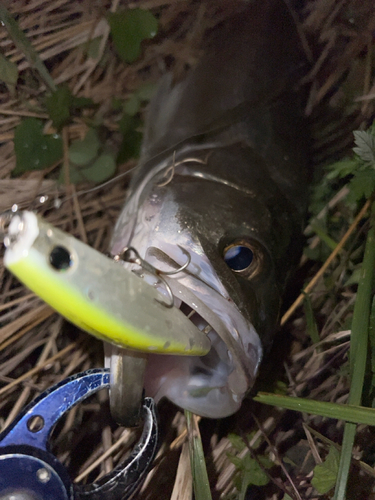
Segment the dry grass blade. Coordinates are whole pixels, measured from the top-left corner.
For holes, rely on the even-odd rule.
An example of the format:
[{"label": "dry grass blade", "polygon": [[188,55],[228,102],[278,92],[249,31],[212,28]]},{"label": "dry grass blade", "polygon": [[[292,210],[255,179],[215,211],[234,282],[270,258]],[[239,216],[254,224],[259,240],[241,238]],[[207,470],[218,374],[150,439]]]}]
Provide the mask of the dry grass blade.
[{"label": "dry grass blade", "polygon": [[321,277],[322,277],[336,257],[343,248],[349,238],[355,230],[360,222],[363,218],[368,210],[371,204],[371,200],[366,201],[366,202],[345,234],[337,245],[334,251],[330,255],[323,265],[311,280],[294,302],[291,306],[286,312],[281,319],[281,325],[285,324],[295,311],[302,303],[305,297],[315,286]]},{"label": "dry grass blade", "polygon": [[44,362],[35,367],[2,388],[0,390],[0,395],[7,393],[11,389],[38,372],[49,365],[53,365],[54,362],[59,359],[66,355],[66,354],[78,346],[76,345],[78,344],[72,343],[58,353],[44,361]]},{"label": "dry grass blade", "polygon": [[[64,128],[66,167],[68,147],[73,141],[83,138],[93,120],[98,120],[110,149],[116,151],[120,144],[119,124],[121,113],[113,101],[123,104],[143,85],[155,83],[169,69],[178,76],[197,61],[207,33],[237,9],[237,1],[141,0],[125,4],[117,1],[77,2],[70,0],[6,0],[1,3],[17,21],[25,37],[10,36],[4,26],[0,33],[0,52],[18,67],[18,83],[12,92],[0,79],[0,211],[9,210],[13,205],[38,211],[56,226],[73,234],[100,251],[107,252],[113,227],[123,204],[131,170],[137,164],[133,159],[118,167],[119,178],[99,186],[60,186],[56,180],[59,161],[47,171],[29,172],[18,178],[10,176],[16,164],[13,141],[15,128],[27,117],[42,120],[48,133],[54,133],[45,105],[48,88],[65,83],[76,96],[91,98],[97,107],[94,114],[76,115]],[[312,166],[339,159],[352,147],[352,129],[364,128],[375,112],[374,47],[373,35],[375,18],[373,0],[308,0],[288,3],[312,67],[303,80],[309,84],[306,111],[310,118],[313,139]],[[316,399],[324,403],[347,403],[349,390],[347,363],[350,319],[356,293],[355,285],[345,286],[345,279],[358,262],[358,249],[354,242],[360,242],[367,227],[363,222],[368,206],[362,209],[344,237],[342,229],[335,251],[315,275],[317,266],[305,257],[303,271],[316,323],[320,332],[320,342],[313,347],[307,334],[305,317],[299,308],[303,294],[283,317],[283,334],[276,339],[276,355],[270,354],[270,369],[266,371],[267,383],[294,397]],[[316,457],[324,462],[328,448],[333,443],[338,450],[344,424],[315,415],[300,414],[246,401],[236,416],[217,423],[202,421],[200,426],[207,462],[208,479],[215,499],[229,500],[238,499],[238,471],[226,454],[233,453],[242,460],[248,450],[236,451],[227,435],[240,430],[261,455],[281,458],[285,471],[276,465],[269,471],[274,481],[254,491],[264,500],[280,499],[286,491],[295,498],[314,499],[319,497],[311,482]],[[101,344],[72,328],[41,304],[0,267],[0,424],[3,428],[25,404],[64,377],[103,364]],[[121,461],[133,441],[121,437],[122,429],[114,430],[105,399],[99,397],[75,408],[57,430],[52,441],[54,452],[77,480],[90,482]],[[139,495],[139,500],[191,497],[186,431],[182,416],[166,403],[160,407],[163,442],[154,467]],[[159,19],[159,35],[143,44],[141,57],[133,64],[122,64],[114,53],[106,19],[107,11],[125,8],[151,10]],[[373,467],[369,444],[375,439],[371,429],[362,425],[358,430],[353,462],[355,466],[347,500],[372,497]],[[343,202],[348,190],[344,186],[340,193],[334,193],[317,218],[322,221],[331,216],[345,219],[348,214]],[[317,248],[321,242],[307,227],[306,234],[312,247]],[[293,8],[296,3],[301,5],[300,11]],[[253,412],[259,425],[250,416]]]},{"label": "dry grass blade", "polygon": [[170,500],[191,500],[193,497],[193,489],[192,487],[193,483],[191,471],[189,451],[189,446],[186,441],[182,446],[178,468],[177,470],[175,482],[172,494]]},{"label": "dry grass blade", "polygon": [[115,453],[123,444],[125,442],[129,440],[130,431],[126,429],[123,432],[122,436],[111,446],[96,460],[89,466],[78,476],[75,478],[75,482],[78,483],[84,479],[94,470],[101,464],[109,457]]}]

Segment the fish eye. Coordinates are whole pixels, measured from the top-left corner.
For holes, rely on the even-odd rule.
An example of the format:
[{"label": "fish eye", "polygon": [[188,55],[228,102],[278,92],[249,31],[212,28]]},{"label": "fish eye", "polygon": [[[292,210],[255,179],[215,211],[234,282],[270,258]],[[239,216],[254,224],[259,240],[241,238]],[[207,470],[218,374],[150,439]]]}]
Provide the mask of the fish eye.
[{"label": "fish eye", "polygon": [[52,250],[49,256],[49,262],[53,268],[59,271],[63,271],[67,269],[73,265],[73,260],[69,251],[65,247],[59,246],[55,246]]},{"label": "fish eye", "polygon": [[254,256],[253,251],[249,247],[242,245],[234,245],[224,250],[224,260],[228,266],[234,271],[242,271],[250,266],[253,260]]},{"label": "fish eye", "polygon": [[237,240],[228,245],[224,248],[223,255],[224,261],[232,271],[243,276],[252,277],[259,269],[261,258],[260,252],[257,251],[256,245],[253,245],[246,241],[242,240]]}]

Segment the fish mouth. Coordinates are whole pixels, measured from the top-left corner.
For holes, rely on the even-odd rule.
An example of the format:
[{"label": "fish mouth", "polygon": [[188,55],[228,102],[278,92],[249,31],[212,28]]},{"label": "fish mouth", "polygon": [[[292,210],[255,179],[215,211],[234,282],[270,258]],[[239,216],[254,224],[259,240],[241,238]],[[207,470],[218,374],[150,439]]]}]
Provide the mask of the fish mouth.
[{"label": "fish mouth", "polygon": [[[157,403],[165,397],[181,408],[189,410],[204,417],[213,418],[221,418],[231,415],[239,409],[246,394],[253,385],[262,356],[262,346],[259,336],[247,315],[242,313],[230,296],[205,252],[196,250],[188,235],[185,239],[178,229],[169,232],[166,239],[162,230],[144,231],[147,227],[140,226],[140,230],[132,242],[146,263],[159,272],[149,274],[145,269],[129,262],[124,262],[124,267],[135,272],[165,296],[165,284],[169,287],[174,303],[199,330],[205,331],[211,342],[211,350],[205,356],[157,354],[149,353],[144,379],[145,395],[154,398]],[[186,252],[191,256],[186,268]],[[182,268],[185,269],[174,274],[167,274]],[[158,279],[158,273],[162,280]]]},{"label": "fish mouth", "polygon": [[198,329],[206,333],[210,339],[212,348],[206,356],[182,356],[150,354],[145,379],[146,394],[158,401],[163,397],[167,397],[178,406],[208,418],[221,418],[235,413],[239,408],[246,394],[253,384],[262,356],[262,349],[259,337],[252,324],[242,315],[233,302],[222,296],[205,283],[190,274],[182,273],[164,277],[174,296],[175,306],[179,308]]}]

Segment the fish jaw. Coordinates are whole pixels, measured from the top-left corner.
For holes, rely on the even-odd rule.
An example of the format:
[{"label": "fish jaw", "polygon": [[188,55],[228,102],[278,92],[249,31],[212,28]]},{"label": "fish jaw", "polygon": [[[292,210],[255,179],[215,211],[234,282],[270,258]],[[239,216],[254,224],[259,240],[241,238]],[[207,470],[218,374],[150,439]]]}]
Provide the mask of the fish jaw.
[{"label": "fish jaw", "polygon": [[[212,329],[208,334],[212,346],[210,351],[205,357],[192,356],[150,355],[145,378],[145,389],[147,395],[159,400],[166,397],[180,407],[209,418],[222,418],[235,413],[241,405],[242,401],[254,382],[262,356],[262,344],[250,318],[240,310],[231,297],[199,241],[189,229],[179,221],[177,214],[179,209],[174,199],[173,191],[155,188],[142,194],[136,203],[138,210],[134,211],[134,200],[130,197],[119,220],[121,225],[116,229],[112,244],[112,254],[118,254],[125,247],[131,244],[149,264],[163,271],[172,271],[171,261],[181,267],[187,260],[182,248],[189,253],[191,260],[188,267],[184,271],[172,276],[164,276],[173,293],[176,306],[194,311],[190,319],[203,331],[209,324]],[[127,267],[134,268],[133,264],[123,263]],[[163,294],[163,284],[158,289]]]},{"label": "fish jaw", "polygon": [[242,401],[255,379],[262,356],[262,347],[259,337],[252,324],[242,315],[233,302],[217,293],[208,285],[192,276],[180,273],[181,277],[169,278],[168,282],[178,303],[182,302],[180,307],[188,305],[195,311],[191,319],[198,328],[202,330],[207,327],[213,329],[208,333],[211,343],[211,351],[203,357],[191,356],[182,358],[177,356],[151,356],[146,373],[146,392],[154,396],[157,401],[165,396],[179,406],[205,417],[221,418],[235,413],[241,405]]}]

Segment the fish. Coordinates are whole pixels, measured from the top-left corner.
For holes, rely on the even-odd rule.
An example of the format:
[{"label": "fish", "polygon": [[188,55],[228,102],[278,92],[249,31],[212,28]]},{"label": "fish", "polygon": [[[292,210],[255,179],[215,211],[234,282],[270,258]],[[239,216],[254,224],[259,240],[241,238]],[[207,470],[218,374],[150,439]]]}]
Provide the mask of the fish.
[{"label": "fish", "polygon": [[[189,265],[174,275],[165,275],[165,280],[173,293],[174,305],[184,311],[197,327],[206,332],[211,344],[210,352],[203,356],[149,355],[145,377],[145,393],[158,401],[165,397],[180,407],[209,418],[223,418],[236,412],[253,385],[262,359],[270,348],[277,329],[285,287],[300,258],[309,182],[307,127],[303,115],[303,93],[297,85],[306,65],[293,20],[283,2],[274,0],[257,0],[250,2],[238,2],[238,12],[212,30],[199,61],[180,79],[169,73],[163,77],[149,105],[140,160],[131,181],[125,204],[114,228],[110,249],[112,256],[119,255],[127,248],[133,247],[144,260],[162,272],[177,270],[186,263],[186,252],[190,255]],[[124,262],[125,267],[135,270],[134,264]]]}]

